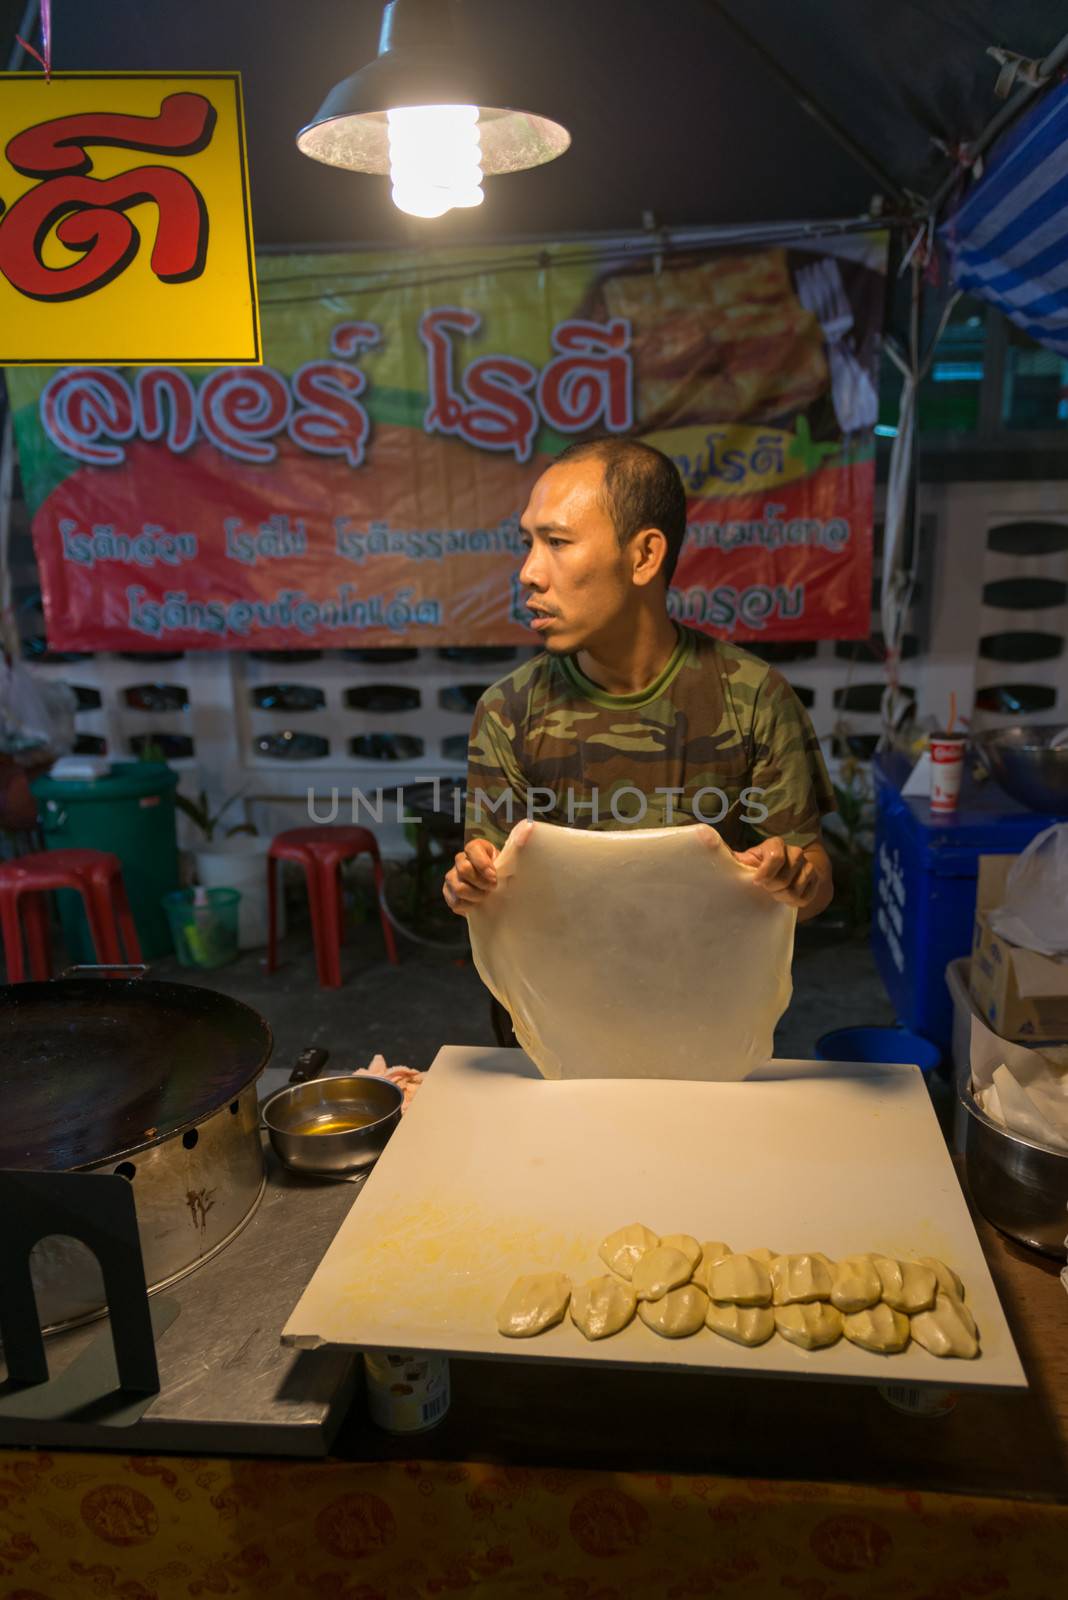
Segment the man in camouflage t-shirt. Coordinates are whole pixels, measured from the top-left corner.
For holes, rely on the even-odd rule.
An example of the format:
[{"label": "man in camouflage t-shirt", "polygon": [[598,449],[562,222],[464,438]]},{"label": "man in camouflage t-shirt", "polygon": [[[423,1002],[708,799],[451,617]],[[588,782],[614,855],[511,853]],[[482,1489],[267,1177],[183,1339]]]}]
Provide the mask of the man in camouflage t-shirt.
[{"label": "man in camouflage t-shirt", "polygon": [[461,915],[495,886],[494,858],[513,827],[529,818],[580,828],[656,827],[708,823],[703,835],[711,847],[728,846],[756,870],[756,881],[806,919],[826,907],[832,892],[830,863],[820,839],[820,816],[834,809],[833,793],[810,720],[786,680],[749,652],[673,624],[666,609],[667,589],[685,533],[685,491],[671,459],[634,440],[606,440],[569,447],[536,483],[520,526],[528,553],[519,576],[546,650],[488,689],[479,701],[470,738],[465,848],[445,879],[445,899]]}]

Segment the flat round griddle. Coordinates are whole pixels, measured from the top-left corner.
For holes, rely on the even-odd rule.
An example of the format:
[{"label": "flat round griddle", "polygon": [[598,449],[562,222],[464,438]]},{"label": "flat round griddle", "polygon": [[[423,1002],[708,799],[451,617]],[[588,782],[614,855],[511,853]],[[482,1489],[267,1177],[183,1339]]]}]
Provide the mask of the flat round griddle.
[{"label": "flat round griddle", "polygon": [[91,1166],[154,1145],[197,1123],[235,1097],[255,1078],[270,1057],[273,1036],[265,1020],[249,1006],[213,991],[189,985],[142,980],[62,979],[0,986],[0,1167],[63,1170]]}]

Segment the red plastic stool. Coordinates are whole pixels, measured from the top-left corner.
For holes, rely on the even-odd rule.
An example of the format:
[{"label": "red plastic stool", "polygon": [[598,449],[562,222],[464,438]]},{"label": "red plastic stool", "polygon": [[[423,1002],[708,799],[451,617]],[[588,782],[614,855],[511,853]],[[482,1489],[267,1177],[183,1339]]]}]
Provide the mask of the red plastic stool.
[{"label": "red plastic stool", "polygon": [[341,987],[340,948],[344,933],[338,869],[342,862],[366,853],[371,856],[382,929],[389,962],[398,963],[392,927],[380,904],[383,876],[378,844],[371,830],[355,826],[312,826],[288,830],[274,837],[268,852],[268,973],[277,969],[276,909],[277,862],[292,861],[303,867],[307,885],[319,984],[323,987]]},{"label": "red plastic stool", "polygon": [[24,923],[31,975],[36,981],[51,977],[46,892],[69,888],[81,895],[97,960],[108,965],[141,962],[141,950],[124,885],[120,858],[110,853],[87,849],[62,849],[23,856],[0,864],[0,923],[9,983],[25,981],[21,928]]}]

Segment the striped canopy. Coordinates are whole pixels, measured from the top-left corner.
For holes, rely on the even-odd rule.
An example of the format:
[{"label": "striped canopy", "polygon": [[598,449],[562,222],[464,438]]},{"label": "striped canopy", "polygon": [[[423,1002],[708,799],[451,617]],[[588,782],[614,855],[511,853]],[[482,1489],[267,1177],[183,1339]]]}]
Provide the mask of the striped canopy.
[{"label": "striped canopy", "polygon": [[955,286],[992,304],[1041,345],[1068,357],[1068,84],[1062,83],[1045,95],[997,144],[983,175],[940,231],[948,250]]}]

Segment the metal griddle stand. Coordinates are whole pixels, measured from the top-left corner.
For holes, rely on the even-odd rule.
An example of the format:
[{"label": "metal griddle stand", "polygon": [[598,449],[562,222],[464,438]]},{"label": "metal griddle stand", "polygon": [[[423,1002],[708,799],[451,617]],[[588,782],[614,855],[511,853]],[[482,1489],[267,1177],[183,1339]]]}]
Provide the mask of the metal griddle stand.
[{"label": "metal griddle stand", "polygon": [[[218,1256],[150,1298],[147,1291],[132,1188],[121,1175],[0,1170],[0,1445],[234,1454],[325,1456],[352,1397],[359,1365],[351,1353],[334,1349],[294,1352],[279,1345],[279,1331],[350,1205],[352,1188],[293,1178],[267,1154],[268,1180],[262,1203],[243,1230]],[[29,1254],[36,1242],[54,1235],[71,1236],[91,1248],[101,1266],[111,1315],[43,1339],[30,1275]]]}]

